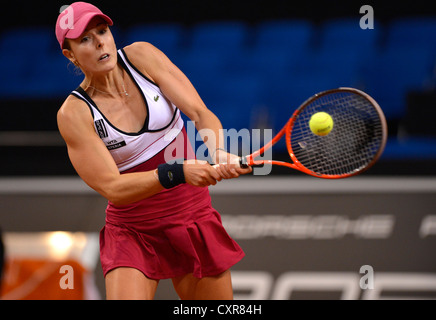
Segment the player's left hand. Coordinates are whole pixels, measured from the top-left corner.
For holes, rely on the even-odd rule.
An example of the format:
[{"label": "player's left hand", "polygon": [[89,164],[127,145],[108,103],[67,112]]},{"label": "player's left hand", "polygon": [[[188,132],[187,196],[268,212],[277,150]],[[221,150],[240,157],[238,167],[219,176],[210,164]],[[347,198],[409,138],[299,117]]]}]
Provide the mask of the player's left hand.
[{"label": "player's left hand", "polygon": [[252,167],[245,168],[241,168],[239,164],[240,158],[239,156],[226,152],[222,150],[219,150],[219,154],[217,156],[218,163],[214,166],[217,171],[223,179],[227,179],[236,178],[242,175],[247,174],[252,172]]}]

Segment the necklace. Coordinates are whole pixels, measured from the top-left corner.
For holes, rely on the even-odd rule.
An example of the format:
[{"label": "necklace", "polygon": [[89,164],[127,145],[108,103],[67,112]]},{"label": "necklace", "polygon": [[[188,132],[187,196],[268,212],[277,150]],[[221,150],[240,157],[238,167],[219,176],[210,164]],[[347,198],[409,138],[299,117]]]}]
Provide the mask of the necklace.
[{"label": "necklace", "polygon": [[[119,92],[116,93],[120,94],[124,94],[125,96],[129,96],[129,95],[125,88],[124,84],[123,82],[122,86],[124,90],[125,91]],[[89,88],[92,88],[97,91],[105,94],[110,94],[112,93],[102,91],[92,86],[89,86]]]}]

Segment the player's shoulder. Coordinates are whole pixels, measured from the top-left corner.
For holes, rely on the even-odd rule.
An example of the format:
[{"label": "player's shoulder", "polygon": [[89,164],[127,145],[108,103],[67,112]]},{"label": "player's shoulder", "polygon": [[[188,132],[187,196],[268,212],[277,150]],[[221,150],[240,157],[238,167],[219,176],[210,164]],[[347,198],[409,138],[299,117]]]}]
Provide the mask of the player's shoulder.
[{"label": "player's shoulder", "polygon": [[82,117],[88,118],[90,114],[89,106],[82,100],[73,95],[69,95],[63,103],[59,109],[57,114],[58,120],[62,120],[71,121],[75,119],[84,118]]},{"label": "player's shoulder", "polygon": [[169,63],[164,53],[157,48],[153,44],[146,42],[135,42],[128,46],[124,47],[124,52],[125,52],[130,63],[134,66],[141,72],[149,79],[155,83],[158,83],[159,74],[164,70],[166,70]]},{"label": "player's shoulder", "polygon": [[159,50],[152,44],[148,42],[140,41],[131,44],[123,48],[126,54],[130,57],[135,57],[148,55],[152,55],[156,54]]},{"label": "player's shoulder", "polygon": [[140,68],[144,67],[148,68],[155,64],[159,63],[164,55],[162,51],[161,51],[156,47],[152,44],[148,42],[135,42],[131,44],[123,48],[123,49],[129,60],[135,66]]}]

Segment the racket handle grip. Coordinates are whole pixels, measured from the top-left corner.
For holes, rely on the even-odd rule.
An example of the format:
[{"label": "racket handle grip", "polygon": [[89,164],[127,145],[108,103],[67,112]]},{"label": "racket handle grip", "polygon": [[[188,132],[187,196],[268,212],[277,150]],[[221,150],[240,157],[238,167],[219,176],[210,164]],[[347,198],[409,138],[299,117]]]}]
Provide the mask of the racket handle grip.
[{"label": "racket handle grip", "polygon": [[242,156],[239,161],[240,167],[243,168],[247,168],[249,167],[247,163],[247,158],[244,156]]}]

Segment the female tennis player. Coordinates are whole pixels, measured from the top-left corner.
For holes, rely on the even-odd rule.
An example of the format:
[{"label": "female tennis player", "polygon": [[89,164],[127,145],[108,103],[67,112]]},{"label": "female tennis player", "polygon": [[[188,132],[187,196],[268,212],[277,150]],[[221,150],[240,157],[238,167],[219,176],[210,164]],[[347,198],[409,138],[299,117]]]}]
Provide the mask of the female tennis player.
[{"label": "female tennis player", "polygon": [[[171,278],[175,289],[181,299],[233,299],[230,267],[242,259],[244,253],[235,241],[229,237],[222,225],[220,215],[212,208],[208,187],[220,181],[251,172],[251,168],[243,169],[229,163],[238,156],[223,151],[222,126],[218,118],[207,108],[186,76],[159,50],[149,43],[137,42],[117,51],[109,26],[114,23],[96,7],[88,3],[76,2],[59,14],[56,26],[56,35],[63,54],[83,72],[84,80],[65,101],[58,112],[57,118],[59,130],[67,145],[69,157],[79,176],[92,188],[108,199],[105,225],[100,233],[100,256],[105,278],[107,299],[153,299],[159,280]],[[215,133],[203,138],[213,159],[219,166],[215,168],[204,161],[196,161],[179,112],[184,112],[195,123],[198,130],[207,128]],[[171,161],[183,149],[184,161]]]}]

